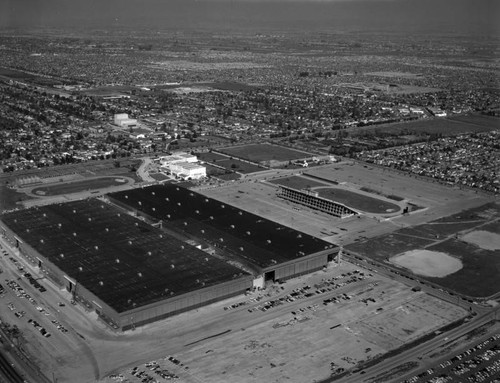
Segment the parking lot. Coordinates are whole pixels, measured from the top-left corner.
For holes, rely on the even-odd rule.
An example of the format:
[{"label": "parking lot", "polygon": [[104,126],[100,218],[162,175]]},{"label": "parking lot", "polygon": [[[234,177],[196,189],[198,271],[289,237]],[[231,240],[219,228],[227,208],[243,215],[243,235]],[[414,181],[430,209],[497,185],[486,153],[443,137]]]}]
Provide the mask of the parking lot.
[{"label": "parking lot", "polygon": [[452,357],[429,369],[411,377],[405,380],[404,383],[443,383],[447,382],[458,383],[478,383],[483,382],[487,383],[500,381],[500,334],[496,334],[491,336],[472,347]]}]

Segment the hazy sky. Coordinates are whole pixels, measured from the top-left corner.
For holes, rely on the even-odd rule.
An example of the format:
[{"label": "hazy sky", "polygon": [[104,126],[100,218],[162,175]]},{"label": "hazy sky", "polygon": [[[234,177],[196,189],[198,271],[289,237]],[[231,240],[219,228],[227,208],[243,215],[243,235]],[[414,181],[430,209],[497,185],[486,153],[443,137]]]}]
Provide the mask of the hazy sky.
[{"label": "hazy sky", "polygon": [[415,32],[420,31],[496,34],[500,33],[500,0],[0,0],[0,28],[58,27],[63,26],[82,28],[101,28],[121,26],[161,28],[204,28],[225,29],[242,28],[256,31],[277,28],[304,30],[390,30]]}]

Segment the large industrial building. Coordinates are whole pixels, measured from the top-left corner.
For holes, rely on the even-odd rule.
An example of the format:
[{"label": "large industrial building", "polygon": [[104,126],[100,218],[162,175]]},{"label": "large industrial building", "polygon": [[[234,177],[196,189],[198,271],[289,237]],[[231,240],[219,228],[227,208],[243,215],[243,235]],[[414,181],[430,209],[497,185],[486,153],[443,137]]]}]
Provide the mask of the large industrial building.
[{"label": "large industrial building", "polygon": [[108,195],[106,201],[91,199],[10,212],[0,217],[0,233],[19,249],[19,253],[59,286],[71,292],[74,299],[97,313],[102,320],[116,328],[125,330],[242,293],[256,286],[263,286],[266,280],[283,280],[321,269],[336,256],[337,251],[332,244],[270,221],[177,185],[167,184],[129,190]]},{"label": "large industrial building", "polygon": [[19,249],[20,254],[58,285],[72,293],[74,299],[97,313],[105,322],[117,328],[125,330],[242,293],[252,287],[252,276],[247,273],[152,226],[100,200],[88,200],[28,209],[7,214],[1,217],[0,233]]},{"label": "large industrial building", "polygon": [[177,185],[165,184],[108,194],[110,201],[132,211],[154,223],[161,223],[164,228],[193,240],[202,246],[209,246],[215,249],[229,260],[243,266],[245,270],[250,270],[257,280],[255,285],[259,286],[259,280],[284,280],[320,269],[336,256],[332,244],[250,213]]}]

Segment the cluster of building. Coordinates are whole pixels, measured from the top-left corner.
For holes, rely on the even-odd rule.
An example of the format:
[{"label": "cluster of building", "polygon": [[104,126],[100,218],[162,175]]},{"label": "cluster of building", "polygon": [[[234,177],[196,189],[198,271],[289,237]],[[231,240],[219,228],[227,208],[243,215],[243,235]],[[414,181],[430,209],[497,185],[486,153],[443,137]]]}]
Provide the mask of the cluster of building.
[{"label": "cluster of building", "polygon": [[[337,130],[352,127],[437,117],[459,113],[495,111],[500,105],[500,95],[489,88],[496,75],[491,70],[473,71],[466,67],[451,71],[432,62],[417,62],[419,71],[415,76],[411,58],[386,55],[398,45],[415,44],[403,40],[397,43],[366,42],[357,48],[359,55],[335,56],[327,67],[319,55],[291,56],[265,37],[241,36],[241,43],[251,49],[245,53],[233,52],[233,59],[243,54],[246,66],[218,66],[227,54],[219,55],[201,48],[213,40],[211,36],[188,49],[188,39],[183,44],[176,35],[175,66],[150,65],[166,60],[164,51],[138,49],[143,41],[100,40],[95,42],[76,39],[44,39],[0,36],[0,65],[20,71],[12,76],[4,75],[0,103],[0,123],[9,129],[1,129],[2,168],[7,171],[127,155],[131,153],[149,153],[165,147],[167,141],[180,138],[188,144],[198,140],[207,146],[214,145],[214,136],[234,141],[284,140],[302,145],[317,142],[319,146]],[[351,51],[352,46],[333,41],[317,41],[312,37],[308,47],[334,48],[336,52]],[[269,59],[265,56],[251,53],[252,46],[262,48],[263,44],[268,47],[275,47],[282,60]],[[374,48],[386,54],[365,59],[364,50]],[[443,44],[438,51],[454,53],[457,46]],[[212,82],[199,85],[200,80],[210,78]],[[239,83],[228,83],[227,78],[238,79]],[[179,68],[182,62],[186,63],[186,69]]]},{"label": "cluster of building", "polygon": [[500,131],[496,130],[487,133],[465,134],[454,137],[441,138],[436,141],[374,151],[367,151],[356,154],[356,159],[432,178],[452,185],[472,187],[496,194],[500,193]]},{"label": "cluster of building", "polygon": [[116,329],[127,330],[251,290],[264,287],[267,282],[281,281],[321,269],[336,258],[337,251],[332,244],[205,196],[177,185],[166,184],[108,194],[104,200],[92,199],[33,208],[6,213],[0,217],[0,234],[19,250],[20,255],[54,282],[72,294],[72,299],[92,310],[106,323]]},{"label": "cluster of building", "polygon": [[185,152],[177,152],[174,154],[166,156],[162,156],[155,160],[160,166],[160,170],[168,174],[184,180],[198,180],[207,177],[206,167],[200,164],[196,156]]}]

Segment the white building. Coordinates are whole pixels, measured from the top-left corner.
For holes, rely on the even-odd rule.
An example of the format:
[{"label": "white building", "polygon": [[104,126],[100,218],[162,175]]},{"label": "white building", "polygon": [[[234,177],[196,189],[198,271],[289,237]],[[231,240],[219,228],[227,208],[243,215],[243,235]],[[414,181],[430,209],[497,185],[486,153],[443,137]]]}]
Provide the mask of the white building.
[{"label": "white building", "polygon": [[206,168],[203,166],[196,163],[180,162],[179,163],[171,164],[169,168],[170,172],[174,175],[185,180],[194,179],[200,179],[206,177]]},{"label": "white building", "polygon": [[168,156],[160,157],[160,161],[161,167],[170,173],[185,180],[190,179],[198,179],[206,177],[206,167],[200,165],[196,156],[185,152],[178,152]]},{"label": "white building", "polygon": [[115,114],[114,117],[114,124],[121,127],[128,128],[133,128],[137,126],[137,120],[135,119],[130,119],[127,113],[122,113],[120,114]]},{"label": "white building", "polygon": [[160,162],[162,166],[168,166],[172,164],[183,162],[190,163],[197,163],[198,161],[197,157],[188,153],[184,152],[178,152],[171,155],[167,156],[160,157]]}]

